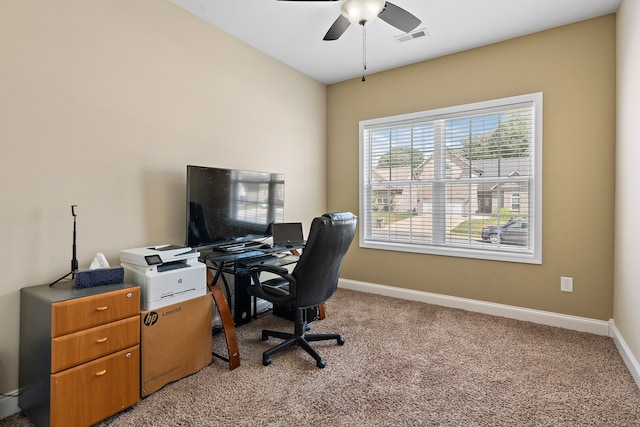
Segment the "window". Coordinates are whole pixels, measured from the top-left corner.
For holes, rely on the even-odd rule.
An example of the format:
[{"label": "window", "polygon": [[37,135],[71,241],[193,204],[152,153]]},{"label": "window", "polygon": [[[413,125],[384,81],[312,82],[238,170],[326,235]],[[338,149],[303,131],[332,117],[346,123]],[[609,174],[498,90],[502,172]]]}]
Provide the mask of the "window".
[{"label": "window", "polygon": [[520,198],[519,194],[512,194],[511,199],[511,211],[517,213],[520,211]]},{"label": "window", "polygon": [[541,264],[542,93],[532,94],[360,122],[360,247]]}]

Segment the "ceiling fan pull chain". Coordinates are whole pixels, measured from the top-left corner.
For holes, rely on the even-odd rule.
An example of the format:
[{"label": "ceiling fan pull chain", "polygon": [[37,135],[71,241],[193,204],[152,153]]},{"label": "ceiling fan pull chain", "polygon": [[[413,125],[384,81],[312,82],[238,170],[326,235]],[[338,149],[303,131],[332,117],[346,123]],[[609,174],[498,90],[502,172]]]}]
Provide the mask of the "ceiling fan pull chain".
[{"label": "ceiling fan pull chain", "polygon": [[365,77],[366,67],[366,27],[364,22],[362,23],[363,31],[363,69],[362,82],[366,81]]}]

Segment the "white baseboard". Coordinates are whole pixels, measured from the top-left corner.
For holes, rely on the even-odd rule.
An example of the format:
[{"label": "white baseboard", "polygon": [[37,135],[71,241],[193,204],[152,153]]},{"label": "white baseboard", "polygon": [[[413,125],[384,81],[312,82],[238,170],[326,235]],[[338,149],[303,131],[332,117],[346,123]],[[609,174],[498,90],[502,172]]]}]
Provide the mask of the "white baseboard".
[{"label": "white baseboard", "polygon": [[0,420],[5,418],[21,411],[18,405],[18,399],[17,395],[19,390],[14,390],[13,392],[9,392],[7,396],[0,396]]},{"label": "white baseboard", "polygon": [[550,312],[488,302],[407,289],[345,279],[340,279],[339,286],[343,288],[409,300],[423,302],[431,304],[508,318],[552,326],[600,335],[609,336],[609,322],[576,316],[566,315]]},{"label": "white baseboard", "polygon": [[530,322],[611,337],[636,383],[640,389],[640,365],[629,348],[615,325],[614,320],[605,321],[538,310],[481,301],[432,293],[345,279],[340,279],[339,286],[341,288],[415,301],[502,317]]},{"label": "white baseboard", "polygon": [[640,365],[628,346],[625,341],[621,334],[615,325],[614,321],[612,318],[609,323],[610,323],[610,335],[613,339],[619,352],[636,383],[640,388]]}]

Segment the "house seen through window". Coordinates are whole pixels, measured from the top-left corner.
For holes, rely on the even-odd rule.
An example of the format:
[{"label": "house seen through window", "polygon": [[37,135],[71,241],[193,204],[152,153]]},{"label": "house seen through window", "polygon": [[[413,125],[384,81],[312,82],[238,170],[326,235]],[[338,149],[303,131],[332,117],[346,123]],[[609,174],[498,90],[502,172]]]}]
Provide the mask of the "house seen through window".
[{"label": "house seen through window", "polygon": [[532,263],[541,263],[541,211],[542,93],[507,98],[360,122],[360,246],[370,248]]}]

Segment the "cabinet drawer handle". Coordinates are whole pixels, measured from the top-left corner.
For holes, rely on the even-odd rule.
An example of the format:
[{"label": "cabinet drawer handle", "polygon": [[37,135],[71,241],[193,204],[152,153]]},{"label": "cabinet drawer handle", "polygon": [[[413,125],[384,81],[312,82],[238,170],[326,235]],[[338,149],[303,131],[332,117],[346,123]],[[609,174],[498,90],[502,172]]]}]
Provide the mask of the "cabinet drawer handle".
[{"label": "cabinet drawer handle", "polygon": [[97,306],[96,311],[103,311],[107,310],[108,306],[100,306],[102,307],[98,307]]},{"label": "cabinet drawer handle", "polygon": [[95,374],[95,376],[102,376],[106,374],[107,370],[106,369],[101,371],[100,371]]},{"label": "cabinet drawer handle", "polygon": [[106,337],[102,337],[104,338],[98,339],[96,341],[97,343],[101,343],[106,342],[108,338]]}]

